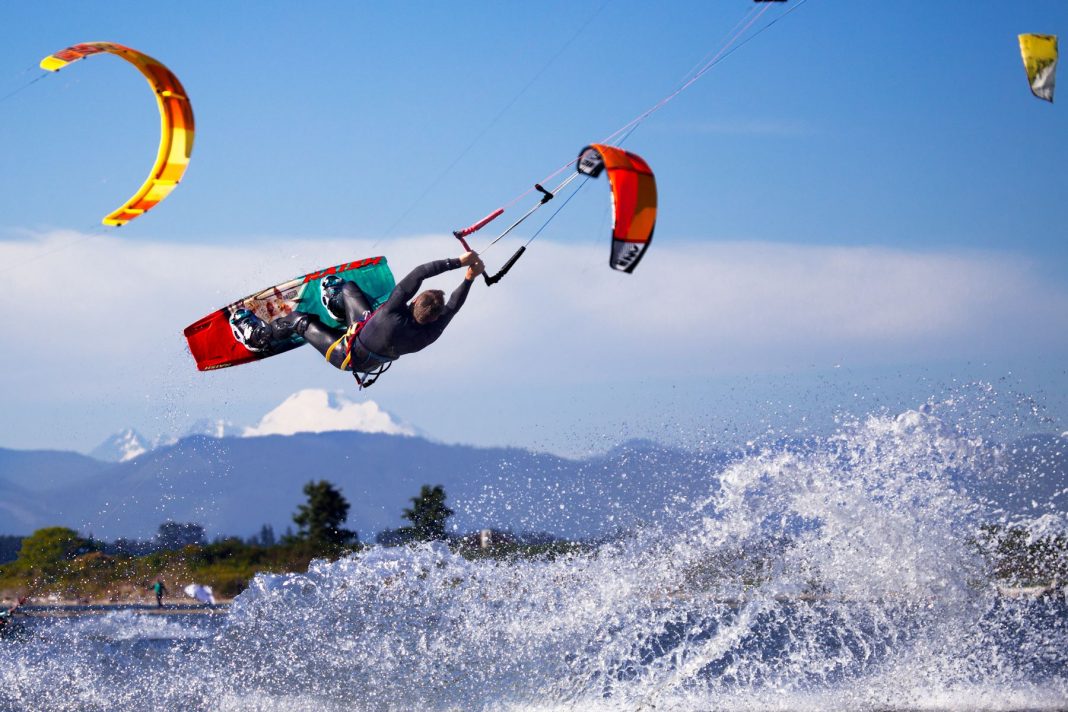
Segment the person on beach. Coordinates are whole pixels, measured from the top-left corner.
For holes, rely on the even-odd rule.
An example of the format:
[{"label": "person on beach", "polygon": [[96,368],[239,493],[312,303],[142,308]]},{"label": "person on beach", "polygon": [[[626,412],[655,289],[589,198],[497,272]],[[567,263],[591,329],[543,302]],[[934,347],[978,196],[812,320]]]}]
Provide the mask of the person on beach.
[{"label": "person on beach", "polygon": [[162,598],[167,592],[167,590],[161,579],[157,579],[152,588],[156,596],[157,604],[159,608],[163,608]]}]

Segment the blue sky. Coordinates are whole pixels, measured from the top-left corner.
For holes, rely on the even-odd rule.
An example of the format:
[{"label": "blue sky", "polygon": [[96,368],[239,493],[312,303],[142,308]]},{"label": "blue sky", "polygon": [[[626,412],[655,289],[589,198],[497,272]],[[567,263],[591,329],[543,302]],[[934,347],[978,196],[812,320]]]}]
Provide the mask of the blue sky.
[{"label": "blue sky", "polygon": [[[434,349],[405,361],[367,396],[441,439],[577,450],[629,435],[702,438],[706,430],[825,419],[840,408],[868,409],[863,392],[890,409],[907,407],[963,382],[1007,378],[1048,405],[1053,429],[1063,426],[1068,314],[1065,112],[1029,96],[1015,34],[1068,32],[1068,6],[1061,1],[944,3],[808,1],[728,58],[638,129],[626,143],[657,171],[661,211],[654,246],[635,276],[612,274],[607,267],[607,188],[588,185],[541,237],[509,282],[476,293],[462,317]],[[166,433],[202,416],[249,422],[301,387],[350,388],[350,380],[302,352],[210,375],[193,371],[179,331],[207,311],[263,286],[327,264],[382,251],[399,271],[458,250],[448,233],[507,201],[659,100],[722,43],[753,6],[744,0],[708,2],[382,3],[184,3],[181,9],[132,3],[4,3],[0,20],[10,31],[0,51],[0,124],[6,141],[0,180],[0,272],[10,293],[32,294],[39,334],[28,342],[23,316],[0,337],[8,412],[0,447],[90,447],[121,426]],[[156,210],[116,232],[99,230],[98,221],[143,181],[159,140],[156,110],[141,75],[114,57],[96,57],[30,85],[40,58],[76,41],[115,40],[153,55],[179,74],[198,118],[195,152],[183,184]],[[789,5],[771,7],[754,28],[782,15]]]}]

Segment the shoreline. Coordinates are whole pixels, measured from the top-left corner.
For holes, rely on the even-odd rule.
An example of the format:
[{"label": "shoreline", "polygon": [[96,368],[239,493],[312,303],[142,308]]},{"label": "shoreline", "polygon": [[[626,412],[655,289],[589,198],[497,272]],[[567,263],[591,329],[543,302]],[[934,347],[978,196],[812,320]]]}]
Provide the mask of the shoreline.
[{"label": "shoreline", "polygon": [[[165,602],[161,608],[149,599],[138,599],[126,601],[96,600],[65,600],[51,601],[39,599],[32,603],[27,603],[19,608],[18,614],[30,617],[65,617],[89,615],[102,615],[113,612],[127,611],[150,615],[227,615],[234,599],[222,599],[213,604],[191,601]],[[997,596],[1008,599],[1037,599],[1045,596],[1062,597],[1068,603],[1068,587],[1058,586],[1020,587],[994,586]],[[781,594],[774,597],[777,601],[797,600],[802,601],[821,601],[834,600],[834,597],[816,594],[801,594],[790,596]],[[721,599],[721,602],[741,603],[745,597]]]},{"label": "shoreline", "polygon": [[164,603],[163,608],[148,602],[123,602],[101,601],[85,603],[70,601],[51,603],[27,603],[20,607],[17,614],[21,616],[34,617],[66,617],[88,615],[101,615],[113,612],[128,611],[151,615],[224,615],[228,613],[231,601],[225,600],[211,605],[197,602],[183,603]]}]

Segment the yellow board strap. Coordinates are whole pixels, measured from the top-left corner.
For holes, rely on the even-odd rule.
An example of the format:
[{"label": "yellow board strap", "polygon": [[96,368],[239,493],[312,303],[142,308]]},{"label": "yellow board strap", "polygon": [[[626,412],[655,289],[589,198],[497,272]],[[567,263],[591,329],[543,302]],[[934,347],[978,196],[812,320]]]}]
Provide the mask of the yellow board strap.
[{"label": "yellow board strap", "polygon": [[[363,323],[357,323],[350,326],[344,335],[332,344],[325,353],[325,359],[329,362],[332,354],[336,348],[348,339],[355,338],[355,334],[361,329]],[[346,371],[351,362],[351,351],[346,343],[346,357],[338,368]]]},{"label": "yellow board strap", "polygon": [[329,362],[332,354],[336,347],[341,344],[344,340],[346,336],[343,336],[337,340],[329,347],[325,353],[325,359]]}]

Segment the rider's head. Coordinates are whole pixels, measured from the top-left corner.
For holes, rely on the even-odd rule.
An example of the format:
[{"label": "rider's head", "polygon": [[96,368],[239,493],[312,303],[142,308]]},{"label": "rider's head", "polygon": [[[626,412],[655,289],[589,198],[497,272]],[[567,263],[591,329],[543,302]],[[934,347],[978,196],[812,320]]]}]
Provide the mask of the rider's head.
[{"label": "rider's head", "polygon": [[418,295],[411,304],[411,308],[414,319],[420,324],[428,324],[437,320],[441,315],[444,310],[444,292],[440,290],[426,290]]}]

